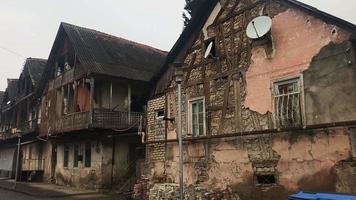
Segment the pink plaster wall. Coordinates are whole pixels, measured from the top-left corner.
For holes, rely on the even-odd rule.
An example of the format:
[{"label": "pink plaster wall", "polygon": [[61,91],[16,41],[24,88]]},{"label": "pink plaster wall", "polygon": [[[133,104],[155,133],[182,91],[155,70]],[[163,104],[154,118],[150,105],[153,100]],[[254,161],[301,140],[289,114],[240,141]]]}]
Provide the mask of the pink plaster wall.
[{"label": "pink plaster wall", "polygon": [[[348,132],[344,129],[338,129],[333,134],[327,135],[322,133],[318,134],[313,137],[305,137],[307,136],[300,137],[296,143],[291,143],[282,138],[276,138],[274,141],[273,148],[281,157],[277,166],[278,171],[280,172],[279,179],[279,184],[283,185],[287,189],[292,190],[296,190],[300,187],[307,187],[302,180],[306,178],[311,179],[318,179],[316,176],[327,179],[331,178],[331,169],[339,161],[348,159],[350,156],[350,149],[351,149]],[[319,185],[323,183],[320,179]]]},{"label": "pink plaster wall", "polygon": [[[282,186],[285,191],[296,191],[300,188],[310,189],[314,184],[322,189],[329,187],[333,187],[336,183],[332,181],[332,168],[340,161],[350,158],[350,153],[351,149],[349,137],[349,131],[345,128],[331,130],[328,135],[324,130],[313,134],[307,133],[289,133],[274,137],[272,143],[272,148],[280,157],[277,167],[278,179],[278,184]],[[249,156],[249,152],[244,145],[238,143],[223,141],[217,142],[210,150],[213,161],[209,162],[208,175],[209,179],[203,183],[205,187],[212,189],[224,189],[229,186],[235,185],[241,183],[246,185],[246,180],[253,177],[254,171]],[[196,185],[198,170],[194,167],[197,160],[195,158],[204,157],[205,152],[203,143],[199,142],[192,144],[185,144],[184,180],[186,185]],[[178,166],[179,160],[179,156],[178,145],[172,144],[168,147],[173,155],[172,160],[168,160],[165,165],[162,163],[156,163],[151,172],[153,176],[158,176],[166,173],[175,183],[179,182]],[[297,136],[291,134],[299,134]]]},{"label": "pink plaster wall", "polygon": [[247,77],[247,94],[244,106],[265,115],[266,111],[272,111],[271,92],[271,81],[275,79],[286,77],[298,74],[307,69],[312,59],[320,50],[324,46],[332,41],[338,43],[347,39],[349,34],[335,26],[329,25],[322,21],[296,9],[289,9],[273,17],[272,34],[273,40],[274,54],[272,58],[268,59],[263,47],[256,47],[252,49],[252,54],[251,63],[246,75]]}]

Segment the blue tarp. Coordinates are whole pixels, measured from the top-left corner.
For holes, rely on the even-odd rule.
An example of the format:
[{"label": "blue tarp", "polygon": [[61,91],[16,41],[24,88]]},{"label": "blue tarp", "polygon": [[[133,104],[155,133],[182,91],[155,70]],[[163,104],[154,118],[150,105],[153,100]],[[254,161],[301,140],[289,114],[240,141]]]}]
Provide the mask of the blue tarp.
[{"label": "blue tarp", "polygon": [[311,193],[299,192],[299,193],[292,195],[289,196],[288,200],[356,200],[356,196],[352,195],[335,194],[321,193]]}]

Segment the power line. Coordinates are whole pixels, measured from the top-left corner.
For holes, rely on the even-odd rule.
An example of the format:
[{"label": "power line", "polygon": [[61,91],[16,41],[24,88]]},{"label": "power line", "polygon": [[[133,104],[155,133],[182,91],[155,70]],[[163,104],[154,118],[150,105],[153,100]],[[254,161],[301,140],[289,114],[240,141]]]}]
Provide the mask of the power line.
[{"label": "power line", "polygon": [[7,48],[2,46],[0,46],[0,48],[8,52],[18,56],[22,58],[27,58],[25,56],[21,55],[21,54]]}]

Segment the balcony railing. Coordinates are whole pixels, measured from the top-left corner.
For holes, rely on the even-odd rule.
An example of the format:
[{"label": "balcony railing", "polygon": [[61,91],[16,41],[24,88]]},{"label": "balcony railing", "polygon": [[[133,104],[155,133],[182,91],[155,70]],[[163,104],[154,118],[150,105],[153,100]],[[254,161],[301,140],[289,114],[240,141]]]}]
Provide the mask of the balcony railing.
[{"label": "balcony railing", "polygon": [[77,113],[73,113],[65,115],[58,121],[56,122],[55,127],[55,131],[58,132],[62,132],[78,130],[85,129],[89,127],[90,121],[90,112],[75,112]]},{"label": "balcony railing", "polygon": [[94,109],[93,116],[93,125],[94,127],[107,128],[126,129],[125,128],[129,129],[130,128],[138,128],[143,118],[143,113],[136,112],[114,111],[113,111],[109,109]]},{"label": "balcony railing", "polygon": [[70,131],[81,130],[91,128],[116,129],[124,129],[130,130],[139,128],[143,121],[143,113],[134,112],[118,111],[113,111],[109,109],[94,109],[93,112],[80,112],[68,114],[63,116],[63,117],[56,121],[55,128],[54,132],[66,132]]},{"label": "balcony railing", "polygon": [[22,164],[22,171],[43,171],[44,169],[44,159],[23,159]]},{"label": "balcony railing", "polygon": [[38,119],[34,119],[32,120],[26,121],[20,124],[16,129],[16,131],[20,132],[20,133],[24,134],[36,131],[38,128],[38,123],[37,125]]},{"label": "balcony railing", "polygon": [[49,82],[49,87],[50,91],[52,89],[58,88],[69,83],[74,81],[74,68],[69,70],[68,70],[64,72],[59,76]]}]

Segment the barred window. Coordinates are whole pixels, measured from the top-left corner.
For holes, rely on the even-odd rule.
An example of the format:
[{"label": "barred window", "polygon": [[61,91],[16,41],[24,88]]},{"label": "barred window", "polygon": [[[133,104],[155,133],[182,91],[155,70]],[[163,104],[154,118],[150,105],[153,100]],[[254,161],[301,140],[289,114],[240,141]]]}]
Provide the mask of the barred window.
[{"label": "barred window", "polygon": [[301,81],[299,77],[283,81],[275,82],[273,91],[274,101],[274,110],[275,120],[277,127],[283,128],[292,127],[297,127],[302,125],[302,112],[301,105],[302,105],[301,101],[302,97],[301,88]]},{"label": "barred window", "polygon": [[198,99],[189,101],[189,115],[190,129],[189,133],[193,135],[194,136],[201,136],[205,135],[205,102],[203,98]]}]

